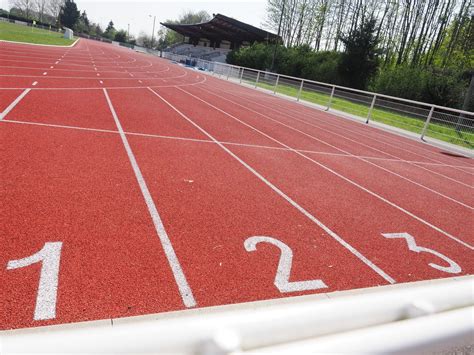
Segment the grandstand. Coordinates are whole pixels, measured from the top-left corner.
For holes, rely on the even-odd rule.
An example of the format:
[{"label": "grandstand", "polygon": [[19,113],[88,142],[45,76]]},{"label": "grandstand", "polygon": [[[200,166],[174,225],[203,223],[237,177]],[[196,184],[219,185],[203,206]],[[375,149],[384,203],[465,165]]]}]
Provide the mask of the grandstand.
[{"label": "grandstand", "polygon": [[204,23],[194,24],[186,24],[160,23],[164,26],[183,35],[184,39],[183,43],[176,44],[165,49],[165,51],[181,55],[218,62],[225,62],[228,52],[232,50],[258,42],[273,43],[281,41],[281,37],[277,35],[226,16],[217,13],[210,21]]}]

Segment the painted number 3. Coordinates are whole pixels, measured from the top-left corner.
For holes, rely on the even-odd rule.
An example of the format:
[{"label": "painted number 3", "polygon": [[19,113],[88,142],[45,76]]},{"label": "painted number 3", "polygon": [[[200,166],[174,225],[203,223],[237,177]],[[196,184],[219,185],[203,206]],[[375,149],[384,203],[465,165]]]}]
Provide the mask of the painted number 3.
[{"label": "painted number 3", "polygon": [[43,320],[54,319],[56,316],[56,307],[58,280],[59,273],[60,259],[62,244],[61,242],[49,242],[44,244],[43,249],[32,255],[21,259],[8,261],[7,270],[17,269],[29,266],[41,262],[41,270],[34,314],[34,320]]},{"label": "painted number 3", "polygon": [[451,259],[444,255],[434,250],[427,248],[422,247],[417,245],[414,237],[408,233],[383,233],[382,236],[388,239],[396,239],[400,238],[406,240],[409,250],[418,253],[428,253],[434,255],[440,259],[446,262],[449,266],[443,266],[433,263],[429,263],[428,265],[437,270],[448,273],[456,274],[462,271],[461,267],[455,262]]}]

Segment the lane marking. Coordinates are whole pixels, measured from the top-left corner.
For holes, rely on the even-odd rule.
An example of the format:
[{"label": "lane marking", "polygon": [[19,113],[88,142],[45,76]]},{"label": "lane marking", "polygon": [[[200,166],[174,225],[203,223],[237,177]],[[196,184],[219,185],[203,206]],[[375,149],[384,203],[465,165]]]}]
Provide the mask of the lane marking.
[{"label": "lane marking", "polygon": [[96,76],[100,76],[99,72],[98,74],[97,72]]},{"label": "lane marking", "polygon": [[257,245],[260,243],[266,243],[271,244],[280,249],[280,257],[274,281],[274,284],[281,293],[297,292],[302,291],[315,290],[329,287],[320,279],[300,281],[289,281],[291,274],[293,257],[293,253],[290,247],[276,238],[265,236],[254,236],[245,240],[244,245],[246,251],[253,252],[257,250]]},{"label": "lane marking", "polygon": [[[265,118],[294,131],[305,136],[346,154],[356,156],[349,152],[345,150],[331,144],[312,135],[293,127],[286,124],[259,112],[233,101],[234,100],[229,100],[222,96],[217,94],[214,94],[210,91],[206,89],[202,88],[201,89],[213,95],[221,98],[245,109],[249,111],[257,114]],[[466,204],[429,187],[408,178],[389,169],[367,160],[363,158],[357,158],[357,159],[375,167],[406,181],[440,196],[460,205],[471,210],[474,210],[474,207]],[[180,89],[196,99],[201,100],[200,98],[187,91]],[[468,184],[467,187],[472,188]],[[202,101],[207,103],[204,99]],[[422,168],[428,170],[430,169],[424,168]],[[336,135],[338,134],[332,133]]]},{"label": "lane marking", "polygon": [[51,66],[50,65],[50,69],[53,69],[55,67]]},{"label": "lane marking", "polygon": [[149,190],[133,153],[110,98],[106,89],[104,87],[103,91],[121,138],[139,185],[155,227],[156,232],[160,240],[162,246],[171,268],[184,304],[189,308],[197,305],[191,290],[167,233]]},{"label": "lane marking", "polygon": [[32,86],[35,86],[39,83],[36,81],[32,83]]},{"label": "lane marking", "polygon": [[451,239],[468,248],[474,251],[474,247],[429,222],[387,199],[352,180],[321,163],[296,150],[261,131],[247,123],[219,108],[194,95],[189,93],[181,88],[177,87],[177,89],[190,95],[205,103],[209,106],[241,123],[271,140],[287,148],[302,157],[347,182],[375,197],[404,213],[422,223],[444,235]]},{"label": "lane marking", "polygon": [[[417,144],[413,140],[407,139],[401,139],[402,137],[392,134],[394,133],[384,131],[372,126],[373,129],[370,131],[373,135],[366,134],[369,132],[358,130],[359,131],[337,125],[326,120],[325,123],[331,126],[345,130],[352,134],[356,134],[371,140],[379,142],[381,138],[386,146],[387,145],[399,150],[408,152],[408,153],[419,156],[437,163],[442,163],[442,161],[437,159],[431,158],[427,156],[399,146],[402,141],[402,143],[420,150],[426,151],[432,155],[437,153],[432,150]],[[289,111],[295,111],[296,108],[304,110],[297,110],[302,115],[307,117],[314,121],[313,112],[308,112],[308,110],[317,110],[314,108],[303,105],[301,106],[284,106],[275,104],[275,106],[282,108]],[[274,109],[271,107],[249,99],[250,98],[245,92],[246,100],[267,108]],[[334,112],[329,113],[339,118],[343,118],[347,122],[346,118]],[[242,95],[242,90],[238,91],[234,90],[235,95]],[[265,95],[264,97],[274,100],[274,96]],[[389,140],[397,144],[388,143],[385,139]],[[291,104],[290,100],[285,102]],[[356,123],[361,124],[357,120]],[[363,127],[367,127],[364,123]],[[450,177],[444,176],[448,178]]]},{"label": "lane marking", "polygon": [[59,60],[55,62],[55,64],[56,66],[59,62]]},{"label": "lane marking", "polygon": [[362,254],[324,224],[287,195],[284,192],[274,185],[263,176],[220,142],[209,133],[180,111],[160,95],[152,89],[147,88],[153,93],[175,111],[181,116],[214,142],[227,153],[236,160],[265,184],[281,197],[284,199],[305,216],[322,229],[330,236],[364,263],[388,282],[392,284],[397,282],[396,281]]},{"label": "lane marking", "polygon": [[25,89],[13,102],[1,113],[0,114],[0,121],[2,121],[5,116],[24,98],[31,90],[31,88],[27,88],[29,89]]},{"label": "lane marking", "polygon": [[[381,153],[395,158],[402,159],[398,156],[387,152],[367,144],[362,143],[360,140],[355,140],[331,130],[330,128],[326,128],[295,117],[289,113],[279,111],[266,105],[253,100],[247,97],[243,98],[254,104],[262,107],[266,109],[269,109],[283,115],[287,118],[292,119],[307,125],[323,130],[347,140]],[[470,188],[474,188],[473,186],[467,184],[438,172],[431,170],[427,168],[414,165],[416,167],[428,171],[432,174],[437,175],[454,182]],[[209,90],[202,88],[206,91],[225,100],[246,108],[247,109],[260,115],[265,116],[259,112],[237,103],[234,101],[216,94]],[[417,155],[430,160],[435,160],[399,147],[396,147],[388,143],[384,142],[384,144],[394,147],[397,149],[407,151],[412,154]],[[335,125],[328,122],[319,122],[322,124],[327,124],[330,126],[347,131],[347,128]],[[373,140],[375,139],[357,132],[354,133]],[[227,93],[233,96],[239,96],[236,94],[228,92]],[[313,116],[308,118],[314,120]],[[326,141],[320,141],[328,144]],[[310,136],[314,139],[316,137]],[[279,106],[285,109],[285,107]],[[355,132],[350,131],[351,133]],[[340,149],[335,147],[333,148]]]},{"label": "lane marking", "polygon": [[43,76],[47,75],[47,72],[45,72],[42,74]]},{"label": "lane marking", "polygon": [[33,320],[46,320],[56,318],[56,310],[58,283],[61,251],[62,246],[62,242],[46,242],[41,250],[30,256],[20,259],[12,260],[7,263],[7,270],[12,270],[26,267],[37,263],[41,263],[41,268],[37,293],[36,302]]},{"label": "lane marking", "polygon": [[103,84],[103,81],[102,80],[98,81],[101,83],[99,84]]},{"label": "lane marking", "polygon": [[[89,131],[96,132],[119,133],[118,131],[100,129],[96,128],[83,127],[66,125],[49,124],[43,123],[4,119],[3,122],[12,123],[24,124],[57,128]],[[165,139],[178,140],[194,142],[210,143],[215,144],[215,142],[211,140],[173,136],[160,135],[125,131],[126,135],[140,136],[145,137]],[[291,151],[293,150],[283,147],[277,147],[242,143],[226,141],[218,141],[224,145],[239,146],[260,149],[264,149],[284,151]],[[319,151],[295,149],[297,151],[307,153],[330,156],[351,158],[355,158],[358,156],[352,156],[344,154]],[[404,163],[407,161],[398,161],[393,159],[360,156],[366,159],[369,159]],[[431,165],[439,165],[436,163],[425,163]]]}]

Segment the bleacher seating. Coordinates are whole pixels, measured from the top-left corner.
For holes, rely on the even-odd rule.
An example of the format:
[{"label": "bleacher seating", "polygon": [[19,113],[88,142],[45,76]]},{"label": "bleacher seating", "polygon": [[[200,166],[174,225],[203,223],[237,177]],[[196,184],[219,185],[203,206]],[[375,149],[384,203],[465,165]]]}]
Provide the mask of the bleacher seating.
[{"label": "bleacher seating", "polygon": [[230,50],[228,49],[207,47],[203,46],[195,46],[191,44],[181,43],[183,44],[173,45],[168,47],[165,51],[194,58],[204,59],[210,61],[221,62],[225,62],[227,55]]}]

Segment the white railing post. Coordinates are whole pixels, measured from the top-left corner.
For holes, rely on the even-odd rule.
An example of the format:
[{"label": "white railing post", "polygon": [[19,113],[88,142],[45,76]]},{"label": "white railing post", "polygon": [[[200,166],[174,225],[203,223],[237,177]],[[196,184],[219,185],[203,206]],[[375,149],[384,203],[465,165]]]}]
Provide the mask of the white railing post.
[{"label": "white railing post", "polygon": [[374,106],[376,101],[377,95],[374,95],[372,100],[371,105],[368,112],[366,123],[367,124],[369,123]]},{"label": "white railing post", "polygon": [[260,75],[260,71],[258,71],[258,72],[255,84],[255,87],[256,89],[259,81]]},{"label": "white railing post", "polygon": [[432,106],[430,111],[428,115],[424,126],[421,133],[421,140],[423,140],[430,122],[433,114],[434,112],[434,106]]},{"label": "white railing post", "polygon": [[329,100],[328,99],[327,107],[325,111],[329,111],[329,110],[331,106],[332,101],[334,94],[335,90],[335,86],[333,84],[332,88]]},{"label": "white railing post", "polygon": [[242,66],[239,80],[240,83],[242,83],[242,80],[244,72],[244,70],[245,70]]},{"label": "white railing post", "polygon": [[232,71],[232,66],[228,66],[229,70],[228,69],[226,80],[229,80],[231,69]]},{"label": "white railing post", "polygon": [[276,94],[277,87],[279,82],[280,76],[281,75],[277,75],[277,78],[275,83],[274,90],[273,94]]},{"label": "white railing post", "polygon": [[297,97],[297,101],[299,101],[301,96],[302,88],[303,90],[304,80],[301,80],[301,82],[298,93]]}]

